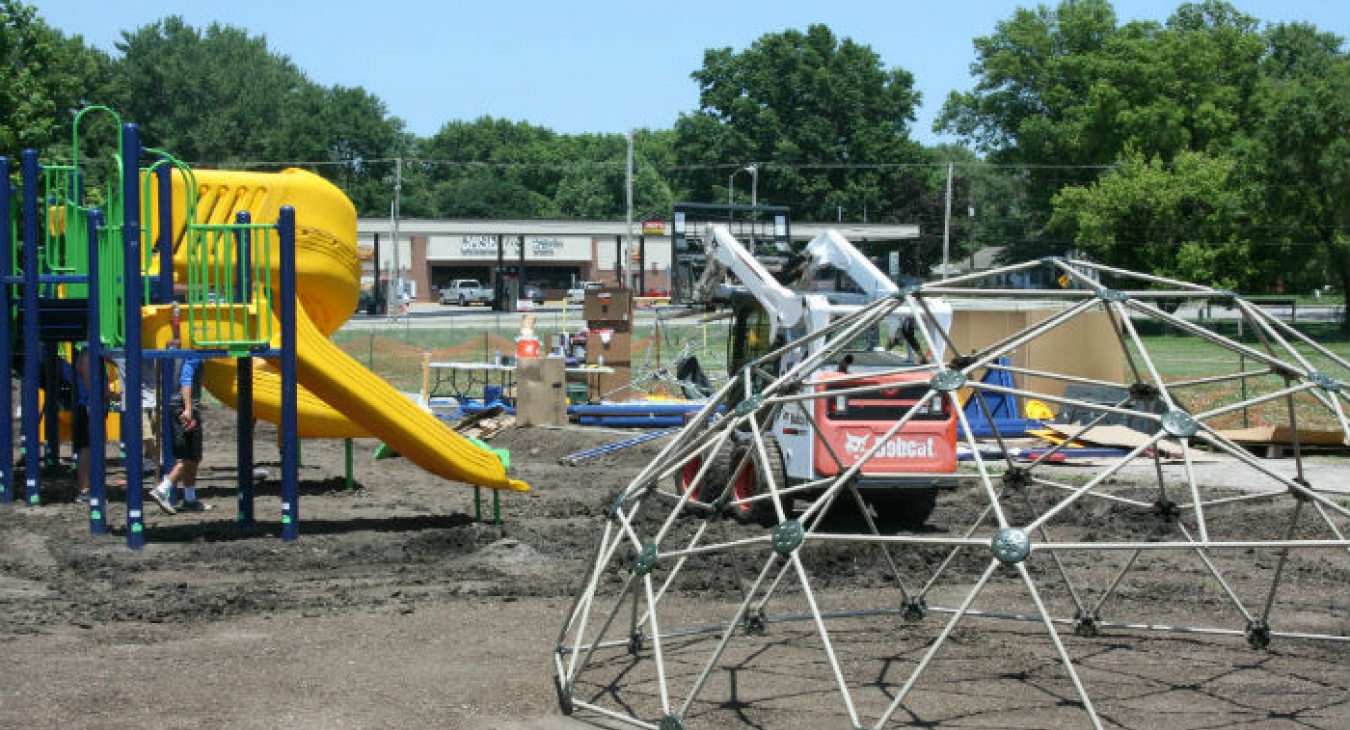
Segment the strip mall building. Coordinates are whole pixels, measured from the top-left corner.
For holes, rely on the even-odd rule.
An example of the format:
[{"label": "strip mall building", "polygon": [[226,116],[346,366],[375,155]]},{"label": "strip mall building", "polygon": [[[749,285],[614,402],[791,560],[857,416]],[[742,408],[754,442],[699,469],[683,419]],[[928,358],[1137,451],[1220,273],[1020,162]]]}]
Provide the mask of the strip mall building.
[{"label": "strip mall building", "polygon": [[[559,298],[579,281],[599,281],[612,285],[621,280],[625,260],[629,262],[630,286],[640,291],[669,290],[671,286],[672,239],[666,222],[633,223],[630,252],[626,247],[628,226],[625,221],[473,220],[400,219],[397,223],[397,246],[394,242],[394,222],[388,218],[367,218],[358,220],[358,245],[363,264],[362,287],[368,291],[376,281],[386,282],[398,277],[393,263],[397,260],[407,292],[414,301],[435,301],[436,291],[454,279],[477,279],[489,287],[498,276],[499,243],[502,278],[541,287],[547,299]],[[901,241],[918,238],[918,226],[905,224],[818,224],[793,222],[791,237],[797,244],[804,243],[828,228],[835,228],[851,241]]]}]

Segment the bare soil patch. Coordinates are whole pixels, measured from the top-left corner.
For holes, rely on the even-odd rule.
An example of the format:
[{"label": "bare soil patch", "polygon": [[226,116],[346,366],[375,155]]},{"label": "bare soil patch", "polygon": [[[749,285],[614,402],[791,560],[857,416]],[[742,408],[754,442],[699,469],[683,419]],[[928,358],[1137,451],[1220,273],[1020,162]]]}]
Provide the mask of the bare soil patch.
[{"label": "bare soil patch", "polygon": [[[513,451],[513,473],[535,487],[531,494],[500,494],[503,525],[476,522],[473,489],[426,474],[401,459],[373,461],[374,440],[356,441],[354,489],[343,478],[344,447],[341,441],[305,441],[302,453],[299,541],[281,542],[276,432],[261,423],[254,450],[273,476],[259,488],[257,526],[241,529],[233,520],[234,413],[212,409],[202,494],[216,509],[203,515],[148,515],[148,545],[139,551],[126,550],[120,496],[114,491],[109,535],[92,535],[68,477],[47,478],[43,507],[0,506],[0,650],[7,676],[0,688],[0,727],[47,728],[567,728],[614,724],[593,716],[562,717],[554,688],[553,647],[613,496],[662,447],[662,439],[571,467],[558,465],[559,456],[621,438],[601,430],[509,429],[492,441]],[[1108,728],[1345,728],[1350,721],[1347,644],[1279,639],[1266,650],[1250,650],[1241,636],[1171,635],[1121,630],[1067,640]],[[955,642],[892,725],[954,728],[1089,727],[1043,629],[1036,624],[981,621],[961,625]],[[839,728],[843,715],[808,623],[784,623],[762,653],[713,678],[714,690],[685,717],[688,728]],[[839,638],[860,660],[845,673],[871,688],[861,699],[875,716],[942,622],[939,618],[877,634],[874,628],[841,631]],[[1280,598],[1302,626],[1350,634],[1350,574],[1344,553],[1294,554],[1289,594]],[[1132,578],[1121,605],[1183,622],[1195,607],[1223,603],[1222,594],[1198,581],[1190,563],[1160,560]],[[810,554],[807,567],[821,577],[822,600],[848,606],[892,588],[875,555],[840,547]],[[743,578],[732,566],[705,560],[681,586],[690,611],[737,601]],[[655,684],[620,658],[610,658],[607,679],[577,690],[642,706],[650,701]],[[960,492],[942,496],[932,530],[965,523],[977,501]],[[714,634],[671,645],[672,665],[691,682],[698,642],[716,640]],[[1084,518],[1085,530],[1145,529],[1105,508]],[[1004,579],[991,586],[986,607],[1017,605],[1018,583]],[[1241,520],[1279,520],[1285,509],[1249,510]],[[1246,591],[1270,574],[1268,565],[1237,579]],[[896,668],[869,677],[856,674],[888,661]],[[492,493],[483,491],[482,516],[492,517]],[[973,559],[958,569],[974,575],[982,563]],[[915,554],[916,570],[937,556]],[[1075,564],[1070,569],[1110,571],[1109,567]]]}]

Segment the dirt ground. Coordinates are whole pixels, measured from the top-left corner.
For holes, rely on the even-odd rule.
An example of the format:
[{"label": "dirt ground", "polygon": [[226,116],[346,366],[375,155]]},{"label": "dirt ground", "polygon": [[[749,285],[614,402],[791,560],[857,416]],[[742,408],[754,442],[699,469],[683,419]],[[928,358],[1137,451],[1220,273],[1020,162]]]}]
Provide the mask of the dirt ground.
[{"label": "dirt ground", "polygon": [[[599,430],[510,429],[492,441],[513,451],[513,473],[534,485],[531,494],[501,494],[502,526],[476,523],[472,489],[424,473],[400,459],[373,461],[374,440],[356,441],[354,490],[345,488],[342,442],[309,440],[302,446],[300,540],[281,542],[276,431],[260,426],[255,451],[271,473],[257,500],[258,527],[240,528],[233,523],[234,412],[212,409],[202,494],[216,509],[204,514],[166,516],[147,505],[148,544],[139,552],[126,549],[117,491],[109,514],[114,534],[91,536],[68,477],[47,478],[43,506],[0,505],[0,662],[0,728],[73,729],[435,728],[456,730],[612,727],[614,722],[589,713],[563,717],[554,688],[553,650],[613,494],[659,451],[661,440],[571,467],[558,464],[559,456],[620,438]],[[1252,650],[1237,636],[1144,633],[1121,629],[1088,640],[1063,632],[1107,728],[1346,728],[1350,723],[1350,648],[1344,643],[1278,639],[1266,650]],[[982,728],[1090,727],[1041,627],[1035,623],[962,623],[943,658],[891,726]],[[725,677],[685,718],[686,728],[844,728],[847,723],[806,623],[783,625],[760,657],[745,657],[742,674]],[[1343,551],[1291,556],[1291,585],[1281,604],[1299,627],[1350,636],[1350,571]],[[1213,588],[1196,589],[1194,570],[1159,561],[1128,587],[1122,602],[1183,623],[1195,606],[1224,602]],[[840,601],[886,588],[876,560],[842,547],[811,558],[810,569],[822,576],[821,601]],[[912,662],[945,619],[937,615],[926,633],[877,634],[843,628],[835,639],[867,658]],[[600,660],[600,685],[576,688],[585,696],[639,708],[653,701],[651,680],[616,657]],[[736,602],[738,587],[712,564],[680,601],[695,611]],[[945,494],[929,528],[938,533],[967,519],[972,494]],[[906,675],[860,676],[862,661],[843,670],[885,700]],[[693,676],[698,668],[694,640],[669,646],[672,671]],[[1015,580],[991,586],[990,596],[1017,592]],[[1348,472],[1343,458],[1326,468]],[[1279,518],[1274,510],[1251,519]]]}]

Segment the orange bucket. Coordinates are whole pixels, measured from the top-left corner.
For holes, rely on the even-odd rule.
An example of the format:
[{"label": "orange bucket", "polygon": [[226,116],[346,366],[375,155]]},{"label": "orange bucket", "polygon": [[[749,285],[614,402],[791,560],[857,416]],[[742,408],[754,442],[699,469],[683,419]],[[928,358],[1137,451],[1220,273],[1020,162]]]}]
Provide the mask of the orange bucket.
[{"label": "orange bucket", "polygon": [[531,336],[529,337],[517,337],[516,342],[517,347],[516,354],[518,359],[539,358],[540,340],[536,337]]}]

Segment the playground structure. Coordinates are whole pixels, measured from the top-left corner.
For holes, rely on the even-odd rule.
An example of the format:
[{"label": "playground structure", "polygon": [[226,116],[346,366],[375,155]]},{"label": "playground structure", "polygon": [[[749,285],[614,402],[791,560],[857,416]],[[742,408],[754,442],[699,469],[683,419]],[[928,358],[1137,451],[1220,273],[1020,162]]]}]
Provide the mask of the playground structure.
[{"label": "playground structure", "polygon": [[[0,237],[4,251],[2,277],[7,316],[0,317],[0,357],[22,369],[21,394],[24,503],[40,505],[42,468],[59,465],[58,392],[60,358],[69,359],[71,345],[85,344],[94,363],[106,358],[125,361],[121,430],[127,472],[127,544],[134,549],[144,544],[142,449],[140,372],[144,358],[171,363],[194,351],[208,357],[204,385],[238,413],[238,522],[253,523],[252,424],[255,415],[278,423],[282,438],[282,538],[298,537],[298,438],[376,436],[434,475],[496,489],[527,490],[529,485],[508,478],[499,457],[466,441],[346,355],[327,338],[353,313],[359,285],[354,208],[343,193],[325,180],[302,170],[268,173],[192,170],[161,150],[142,148],[138,126],[119,123],[119,144],[100,209],[88,206],[78,138],[81,121],[89,112],[115,113],[95,106],[77,115],[71,164],[43,166],[32,149],[21,153],[22,188],[17,200],[9,182],[10,160],[0,156]],[[95,534],[108,531],[104,459],[94,459],[91,472],[90,527]],[[9,456],[0,468],[0,501],[14,501],[16,476]],[[104,418],[90,418],[93,453],[101,454],[106,441]],[[167,409],[174,367],[163,367],[158,403]],[[100,388],[91,389],[90,414],[107,411]],[[0,422],[0,438],[14,450],[13,420]],[[7,414],[15,413],[10,389],[0,396]],[[170,444],[167,417],[160,444]],[[49,389],[39,409],[39,389]],[[155,455],[167,467],[170,454]]]},{"label": "playground structure", "polygon": [[[1326,488],[1345,490],[1345,479],[1318,484],[1298,435],[1310,420],[1333,424],[1341,436],[1350,436],[1346,412],[1350,362],[1231,292],[1070,260],[1049,259],[907,289],[832,324],[811,338],[775,349],[745,366],[613,500],[591,560],[553,647],[558,699],[564,714],[582,711],[646,728],[724,727],[726,715],[757,718],[753,701],[811,697],[835,703],[842,727],[899,727],[941,704],[945,685],[973,665],[997,673],[1006,656],[996,640],[970,628],[984,621],[1044,631],[1048,668],[1036,687],[1063,709],[1065,726],[1104,727],[1094,697],[1101,688],[1079,669],[1102,649],[1098,638],[1176,634],[1239,641],[1260,652],[1275,642],[1347,642],[1345,603],[1291,604],[1280,587],[1297,578],[1299,557],[1347,565],[1349,510],[1342,495],[1328,498]],[[769,426],[782,408],[841,394],[810,386],[811,373],[856,336],[903,306],[919,312],[929,297],[945,297],[958,311],[1027,295],[980,285],[1044,265],[1065,288],[1037,293],[1062,302],[1052,315],[1020,331],[967,349],[946,341],[951,360],[899,369],[926,377],[927,393],[885,435],[866,443],[851,466],[837,454],[838,475],[791,487],[766,464]],[[865,508],[854,477],[927,402],[944,400],[960,417],[959,438],[972,455],[970,521],[939,532],[881,530]],[[1073,439],[1021,461],[999,432],[1000,419],[989,403],[1010,397],[1098,411],[1085,430],[1122,416],[1148,424],[1138,446],[1067,481],[1048,467]],[[1107,381],[1010,365],[1006,357],[1090,313],[1106,316],[1122,364],[1120,378]],[[1151,351],[1138,332],[1143,321],[1176,329],[1228,370],[1166,381],[1158,366],[1169,353]],[[1257,459],[1223,430],[1248,411],[1293,434],[1293,458],[1274,462]],[[1211,302],[1232,308],[1260,344],[1253,346],[1179,318],[1158,304],[1171,300]],[[1132,600],[1150,565],[1165,560],[1196,580],[1196,591],[1162,602]],[[1206,452],[1221,455],[1244,473],[1243,483],[1215,489],[1200,478]],[[730,518],[749,500],[768,500],[777,519],[768,530],[736,525]],[[1120,387],[1128,394],[1114,404],[1090,403],[1062,395],[1066,385]],[[724,470],[712,468],[714,458],[738,431],[755,446]],[[835,506],[854,506],[865,528],[841,531],[827,516]],[[708,600],[708,575],[727,575],[741,599]],[[834,567],[844,550],[884,574],[861,576]],[[748,496],[736,486],[746,468],[765,474],[768,490]],[[788,643],[818,659],[786,667],[776,659]],[[1257,504],[1283,510],[1285,520],[1240,519]],[[977,444],[969,413],[973,404],[995,443]],[[1119,484],[1130,466],[1142,466],[1143,484]],[[850,397],[878,390],[857,376]],[[1029,389],[1027,382],[1054,382],[1058,388]],[[778,374],[780,359],[798,363]]]}]

